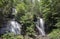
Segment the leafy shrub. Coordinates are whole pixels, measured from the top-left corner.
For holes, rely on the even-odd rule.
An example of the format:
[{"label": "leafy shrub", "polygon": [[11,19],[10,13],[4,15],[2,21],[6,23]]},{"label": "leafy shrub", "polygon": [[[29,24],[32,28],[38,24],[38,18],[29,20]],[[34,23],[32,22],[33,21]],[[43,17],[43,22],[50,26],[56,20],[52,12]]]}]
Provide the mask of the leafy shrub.
[{"label": "leafy shrub", "polygon": [[58,24],[57,22],[55,26],[59,27],[60,29],[60,22],[58,22]]},{"label": "leafy shrub", "polygon": [[12,33],[7,33],[9,34],[5,34],[1,36],[3,39],[23,39],[23,36],[21,35],[15,35]]},{"label": "leafy shrub", "polygon": [[48,36],[52,39],[60,39],[60,29],[54,29]]}]

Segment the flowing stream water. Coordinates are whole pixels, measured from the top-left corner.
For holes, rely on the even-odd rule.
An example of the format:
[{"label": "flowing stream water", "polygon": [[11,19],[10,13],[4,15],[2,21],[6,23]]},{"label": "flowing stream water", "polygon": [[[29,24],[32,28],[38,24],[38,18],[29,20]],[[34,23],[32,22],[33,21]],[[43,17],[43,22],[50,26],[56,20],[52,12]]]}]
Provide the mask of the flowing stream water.
[{"label": "flowing stream water", "polygon": [[44,21],[43,18],[40,18],[37,22],[36,27],[38,30],[40,35],[41,34],[43,36],[45,36],[45,32],[44,27],[45,29],[44,25]]}]

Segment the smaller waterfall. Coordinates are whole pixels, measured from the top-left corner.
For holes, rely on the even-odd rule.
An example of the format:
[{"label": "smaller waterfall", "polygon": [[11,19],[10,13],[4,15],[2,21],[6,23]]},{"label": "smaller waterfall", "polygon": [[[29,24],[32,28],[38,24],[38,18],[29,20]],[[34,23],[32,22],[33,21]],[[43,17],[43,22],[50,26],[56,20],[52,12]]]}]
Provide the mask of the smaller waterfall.
[{"label": "smaller waterfall", "polygon": [[41,34],[43,36],[45,36],[44,24],[44,20],[41,18],[39,19],[38,20],[36,26],[37,30],[38,28],[39,34]]}]

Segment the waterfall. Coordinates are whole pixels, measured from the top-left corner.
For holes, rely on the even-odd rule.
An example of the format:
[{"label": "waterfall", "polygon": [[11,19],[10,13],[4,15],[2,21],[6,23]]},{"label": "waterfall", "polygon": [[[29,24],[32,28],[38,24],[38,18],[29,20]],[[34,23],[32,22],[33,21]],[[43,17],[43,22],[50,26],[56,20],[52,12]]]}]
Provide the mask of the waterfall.
[{"label": "waterfall", "polygon": [[43,36],[45,36],[44,24],[44,22],[43,18],[39,18],[37,22],[36,27],[38,30],[40,35],[41,34]]},{"label": "waterfall", "polygon": [[14,33],[16,35],[17,34],[21,34],[21,27],[22,27],[17,21],[16,22],[14,17],[17,13],[17,12],[15,8],[11,8],[14,10],[12,10],[12,14],[8,16],[10,17],[7,18],[11,18],[6,22],[5,20],[5,23],[4,23],[2,28],[0,28],[0,34],[4,34],[8,32],[9,33]]},{"label": "waterfall", "polygon": [[[0,34],[10,33],[14,33],[16,35],[17,34],[21,34],[21,26],[17,21],[13,20],[9,20],[6,24],[5,23],[1,29],[0,27]],[[5,27],[4,28],[4,26],[5,26]]]},{"label": "waterfall", "polygon": [[21,25],[16,21],[12,20],[10,21],[9,22],[9,26],[11,26],[11,28],[10,30],[9,28],[10,32],[12,32],[16,34],[21,34]]}]

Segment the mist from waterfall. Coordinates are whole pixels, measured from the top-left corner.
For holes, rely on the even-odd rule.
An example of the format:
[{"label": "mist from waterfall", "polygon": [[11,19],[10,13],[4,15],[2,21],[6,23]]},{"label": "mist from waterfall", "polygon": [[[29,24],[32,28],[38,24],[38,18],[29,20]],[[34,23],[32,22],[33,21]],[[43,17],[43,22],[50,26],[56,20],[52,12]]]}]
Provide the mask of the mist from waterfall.
[{"label": "mist from waterfall", "polygon": [[45,32],[44,27],[45,29],[44,25],[44,21],[43,18],[40,18],[37,22],[36,26],[39,32],[39,34],[42,34],[40,35],[45,36]]}]

